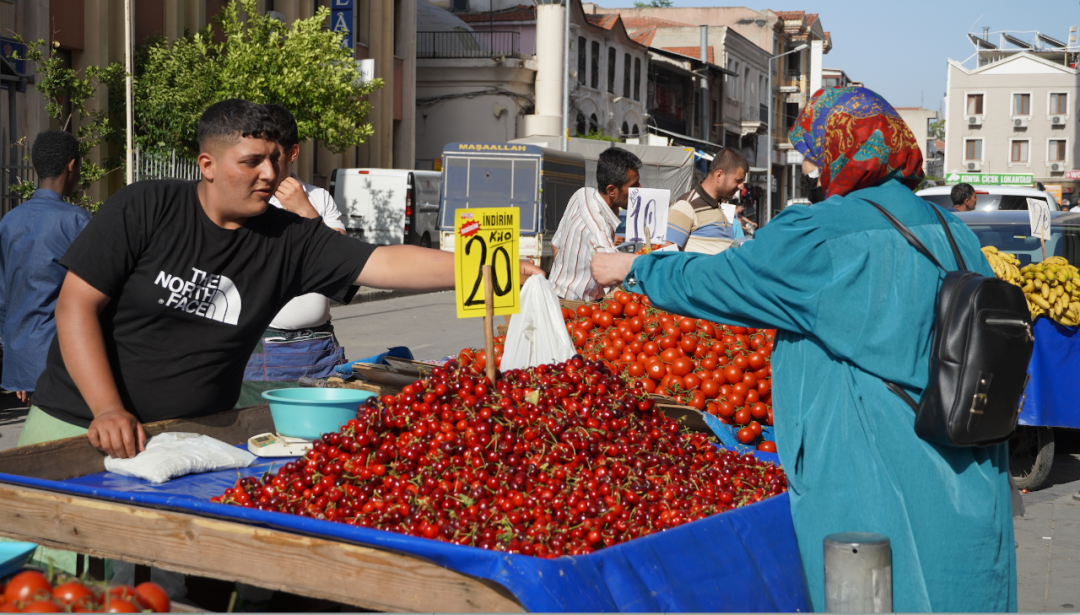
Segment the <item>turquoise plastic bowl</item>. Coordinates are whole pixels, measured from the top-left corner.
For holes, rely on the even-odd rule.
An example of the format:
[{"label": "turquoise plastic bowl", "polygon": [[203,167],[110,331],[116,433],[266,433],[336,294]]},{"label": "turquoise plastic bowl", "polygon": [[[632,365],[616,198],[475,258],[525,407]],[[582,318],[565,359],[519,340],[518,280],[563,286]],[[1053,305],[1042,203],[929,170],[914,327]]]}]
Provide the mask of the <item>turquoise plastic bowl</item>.
[{"label": "turquoise plastic bowl", "polygon": [[0,578],[4,578],[17,572],[27,563],[38,546],[37,544],[25,542],[0,542]]},{"label": "turquoise plastic bowl", "polygon": [[322,388],[291,388],[266,391],[261,396],[268,401],[276,430],[279,435],[313,440],[319,438],[322,434],[338,431],[340,427],[355,417],[358,405],[375,394],[371,392],[352,389]]}]

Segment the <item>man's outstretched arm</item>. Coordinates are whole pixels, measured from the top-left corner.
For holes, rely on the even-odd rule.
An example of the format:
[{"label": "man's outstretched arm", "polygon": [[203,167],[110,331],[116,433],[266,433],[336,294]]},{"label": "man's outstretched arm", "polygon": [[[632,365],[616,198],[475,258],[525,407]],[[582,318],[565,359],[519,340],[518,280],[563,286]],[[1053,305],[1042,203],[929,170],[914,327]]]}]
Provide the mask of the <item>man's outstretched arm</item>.
[{"label": "man's outstretched arm", "polygon": [[[408,245],[379,246],[374,250],[356,281],[356,285],[385,289],[425,291],[450,290],[454,288],[455,280],[453,253],[440,250]],[[522,284],[530,275],[544,275],[542,270],[529,261],[524,259],[520,263]]]},{"label": "man's outstretched arm", "polygon": [[94,416],[88,430],[90,444],[116,458],[131,458],[145,448],[146,434],[138,419],[124,408],[108,361],[99,315],[111,299],[73,273],[68,272],[60,292],[55,311],[57,332],[62,357],[69,374]]}]

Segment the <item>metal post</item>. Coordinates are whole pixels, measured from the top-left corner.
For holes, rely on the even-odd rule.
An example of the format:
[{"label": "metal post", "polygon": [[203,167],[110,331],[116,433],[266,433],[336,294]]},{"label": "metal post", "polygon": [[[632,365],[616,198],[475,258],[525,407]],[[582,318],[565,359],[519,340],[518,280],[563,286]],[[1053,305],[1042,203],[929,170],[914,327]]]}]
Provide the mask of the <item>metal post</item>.
[{"label": "metal post", "polygon": [[825,607],[827,612],[842,613],[892,613],[892,584],[891,551],[889,539],[879,534],[855,532],[831,534],[823,540],[824,557]]},{"label": "metal post", "polygon": [[700,34],[700,58],[703,64],[703,70],[700,83],[701,99],[702,108],[700,115],[702,123],[702,129],[701,136],[702,140],[708,142],[710,134],[709,125],[709,93],[708,76],[709,72],[708,57],[708,26],[703,24],[699,26]]},{"label": "metal post", "polygon": [[773,140],[771,123],[773,118],[773,104],[774,94],[772,86],[773,62],[776,58],[772,56],[769,60],[768,71],[768,90],[767,88],[768,102],[767,131],[767,180],[766,184],[767,202],[764,214],[765,214],[763,225],[769,222],[772,216],[771,200],[772,190],[772,174],[771,170],[773,162]]},{"label": "metal post", "polygon": [[561,151],[568,151],[568,143],[569,83],[568,70],[569,72],[569,60],[570,50],[572,46],[570,36],[570,0],[565,0],[564,5],[564,36],[563,57],[563,69],[562,73],[563,83],[562,117],[562,133],[560,136]]},{"label": "metal post", "polygon": [[129,185],[134,183],[133,152],[133,105],[132,82],[132,43],[131,38],[132,16],[131,0],[125,0],[124,6],[125,10],[125,69],[126,75],[125,79],[126,135],[126,181]]}]

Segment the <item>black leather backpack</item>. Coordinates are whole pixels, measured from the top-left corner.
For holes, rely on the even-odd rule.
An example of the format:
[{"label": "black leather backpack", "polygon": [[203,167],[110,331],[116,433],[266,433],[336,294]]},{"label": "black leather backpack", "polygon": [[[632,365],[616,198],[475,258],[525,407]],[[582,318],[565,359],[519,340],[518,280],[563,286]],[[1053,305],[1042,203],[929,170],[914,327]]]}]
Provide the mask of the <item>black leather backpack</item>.
[{"label": "black leather backpack", "polygon": [[[947,273],[938,294],[929,366],[929,381],[918,404],[897,384],[886,381],[888,388],[906,402],[916,413],[915,432],[923,439],[933,443],[960,447],[992,445],[1008,439],[1015,429],[1023,403],[1028,377],[1026,371],[1033,349],[1034,341],[1026,298],[1020,288],[995,277],[986,277],[966,269],[966,265],[944,218],[934,205],[929,205],[937,216],[947,236],[959,269]],[[900,221],[879,205],[869,200],[905,238],[912,246],[942,270],[946,270],[929,250]]]}]

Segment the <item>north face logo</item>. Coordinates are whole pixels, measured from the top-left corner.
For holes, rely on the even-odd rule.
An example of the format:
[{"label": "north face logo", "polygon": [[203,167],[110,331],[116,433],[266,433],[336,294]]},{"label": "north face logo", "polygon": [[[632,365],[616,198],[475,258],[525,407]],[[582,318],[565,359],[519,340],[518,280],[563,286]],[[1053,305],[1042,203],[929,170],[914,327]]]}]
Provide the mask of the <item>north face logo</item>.
[{"label": "north face logo", "polygon": [[225,276],[210,274],[193,267],[191,279],[185,280],[178,276],[174,276],[160,271],[154,283],[170,291],[168,299],[159,300],[160,304],[227,324],[236,325],[241,312],[241,297],[233,282]]}]

